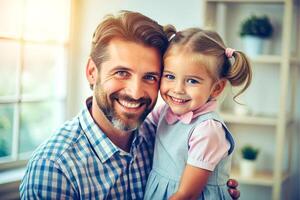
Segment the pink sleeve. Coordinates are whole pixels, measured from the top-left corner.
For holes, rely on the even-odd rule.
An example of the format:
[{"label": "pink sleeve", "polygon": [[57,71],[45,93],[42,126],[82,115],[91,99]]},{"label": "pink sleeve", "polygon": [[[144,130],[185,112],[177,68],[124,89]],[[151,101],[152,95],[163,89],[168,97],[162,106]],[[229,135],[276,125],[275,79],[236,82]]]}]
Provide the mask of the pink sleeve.
[{"label": "pink sleeve", "polygon": [[165,103],[155,106],[151,113],[149,114],[147,118],[148,118],[151,122],[152,123],[156,125],[158,125],[159,120],[160,116],[161,113],[163,109],[163,108],[167,105]]},{"label": "pink sleeve", "polygon": [[223,158],[228,155],[228,151],[230,147],[230,143],[226,140],[225,131],[221,123],[214,120],[207,120],[197,126],[191,135],[189,141],[188,164],[197,167],[211,171],[213,171],[216,166],[220,161]]},{"label": "pink sleeve", "polygon": [[147,117],[141,125],[139,129],[140,133],[144,135],[150,141],[154,141],[154,137],[156,136],[156,131],[160,116],[162,111],[166,105],[167,104],[162,104],[155,106],[155,108],[153,110]]}]

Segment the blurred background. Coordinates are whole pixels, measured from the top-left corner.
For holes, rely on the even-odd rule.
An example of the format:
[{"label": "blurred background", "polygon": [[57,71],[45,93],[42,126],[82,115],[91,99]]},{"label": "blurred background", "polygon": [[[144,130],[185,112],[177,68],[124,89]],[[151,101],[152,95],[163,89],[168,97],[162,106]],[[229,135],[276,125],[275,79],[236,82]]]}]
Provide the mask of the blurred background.
[{"label": "blurred background", "polygon": [[[245,177],[238,171],[234,171],[232,176],[240,182],[241,199],[254,199],[258,200],[275,199],[300,199],[299,187],[300,165],[299,153],[300,111],[298,103],[300,99],[299,46],[299,15],[287,15],[286,2],[293,2],[288,0],[279,0],[269,1],[273,5],[263,4],[257,0],[249,1],[245,4],[242,0],[225,1],[219,5],[217,1],[189,0],[184,1],[160,0],[53,0],[0,0],[0,195],[1,199],[18,199],[18,186],[28,160],[33,150],[50,136],[59,125],[76,115],[91,92],[85,77],[85,67],[87,62],[93,32],[105,14],[115,13],[120,10],[129,10],[141,12],[162,24],[173,24],[179,30],[190,27],[215,28],[224,38],[225,42],[233,48],[240,49],[244,48],[240,34],[240,28],[243,21],[252,15],[265,15],[269,17],[273,27],[273,34],[264,46],[260,56],[251,57],[254,64],[254,80],[252,85],[249,89],[241,98],[247,106],[240,108],[233,107],[231,98],[225,98],[220,110],[235,134],[237,146],[235,153],[234,168],[241,162],[240,150],[245,145],[250,144],[259,150],[256,163],[256,174]],[[285,46],[285,22],[290,22],[290,46]],[[290,65],[290,59],[295,67],[287,71],[291,76],[283,76],[285,67]],[[295,1],[297,6],[293,7],[295,13],[299,13],[299,2]],[[284,172],[282,177],[275,173],[276,169]],[[289,117],[280,118],[278,114],[286,113]],[[280,191],[282,196],[278,197],[274,191]],[[282,100],[282,94],[289,94]],[[285,17],[292,20],[285,21]]]}]

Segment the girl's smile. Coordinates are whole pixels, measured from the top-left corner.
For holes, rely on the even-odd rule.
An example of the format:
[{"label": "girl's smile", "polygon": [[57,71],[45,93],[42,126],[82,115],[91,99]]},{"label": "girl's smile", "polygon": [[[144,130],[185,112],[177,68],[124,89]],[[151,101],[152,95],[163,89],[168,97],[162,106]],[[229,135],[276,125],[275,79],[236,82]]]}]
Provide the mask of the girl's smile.
[{"label": "girl's smile", "polygon": [[170,107],[175,114],[180,115],[184,114],[190,111],[193,111],[205,104],[209,99],[215,96],[215,91],[216,85],[207,70],[205,66],[194,60],[188,58],[192,55],[183,53],[175,56],[171,54],[164,59],[164,70],[163,75],[161,81],[161,85],[160,90],[162,97],[165,101]]},{"label": "girl's smile", "polygon": [[182,95],[174,94],[171,92],[170,91],[167,95],[167,98],[169,98],[171,103],[179,105],[182,105],[190,101],[191,99],[190,97],[186,95]]}]

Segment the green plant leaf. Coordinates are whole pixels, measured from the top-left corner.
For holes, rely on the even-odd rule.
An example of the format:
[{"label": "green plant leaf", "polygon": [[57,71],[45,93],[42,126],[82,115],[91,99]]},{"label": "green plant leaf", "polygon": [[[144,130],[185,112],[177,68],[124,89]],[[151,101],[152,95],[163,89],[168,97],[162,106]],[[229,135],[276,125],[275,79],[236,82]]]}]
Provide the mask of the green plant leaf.
[{"label": "green plant leaf", "polygon": [[240,36],[243,37],[247,35],[252,36],[254,36],[262,38],[268,38],[272,36],[273,31],[273,27],[268,17],[266,16],[262,16],[260,17],[253,15],[251,16],[242,22],[240,32]]},{"label": "green plant leaf", "polygon": [[250,145],[244,145],[246,146],[242,147],[241,152],[243,158],[249,160],[255,160],[257,158],[259,151],[259,149],[255,148]]}]

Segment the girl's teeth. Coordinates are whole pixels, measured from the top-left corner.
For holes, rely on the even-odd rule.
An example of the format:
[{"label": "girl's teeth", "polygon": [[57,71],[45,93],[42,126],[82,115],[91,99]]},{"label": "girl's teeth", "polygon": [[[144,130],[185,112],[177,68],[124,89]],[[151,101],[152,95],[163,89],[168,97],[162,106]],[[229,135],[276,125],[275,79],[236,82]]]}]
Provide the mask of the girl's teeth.
[{"label": "girl's teeth", "polygon": [[172,97],[171,97],[173,101],[180,103],[182,103],[186,101],[186,100],[179,99]]}]

